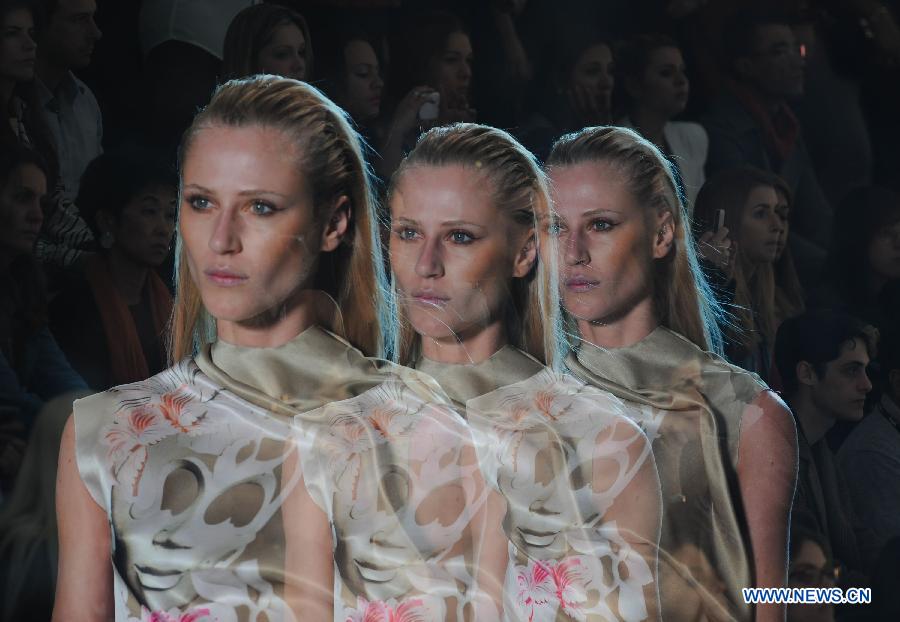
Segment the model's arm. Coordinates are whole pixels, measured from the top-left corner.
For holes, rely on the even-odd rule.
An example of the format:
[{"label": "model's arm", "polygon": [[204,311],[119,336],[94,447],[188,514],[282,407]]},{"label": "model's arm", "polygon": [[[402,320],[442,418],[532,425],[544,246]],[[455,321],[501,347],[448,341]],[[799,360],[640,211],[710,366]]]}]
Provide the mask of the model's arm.
[{"label": "model's arm", "polygon": [[[739,445],[738,479],[749,530],[756,572],[755,587],[782,587],[786,586],[788,536],[791,506],[797,477],[797,438],[795,425],[789,409],[772,391],[764,391],[745,409],[742,417]],[[785,605],[758,605],[756,621],[785,620]]]},{"label": "model's arm", "polygon": [[59,562],[56,595],[52,620],[56,622],[107,622],[114,617],[112,568],[110,557],[110,531],[106,512],[93,499],[82,481],[76,464],[74,418],[70,416],[63,431],[58,468],[56,502],[59,543]]}]

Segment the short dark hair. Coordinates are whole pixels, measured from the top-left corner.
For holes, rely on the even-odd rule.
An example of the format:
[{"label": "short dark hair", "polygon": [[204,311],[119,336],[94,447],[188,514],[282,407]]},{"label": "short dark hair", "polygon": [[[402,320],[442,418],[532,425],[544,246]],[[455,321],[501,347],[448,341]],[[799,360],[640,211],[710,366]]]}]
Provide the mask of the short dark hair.
[{"label": "short dark hair", "polygon": [[778,328],[774,352],[775,362],[781,378],[786,395],[790,395],[797,390],[799,383],[796,373],[797,364],[804,361],[812,365],[817,376],[823,376],[828,363],[840,357],[842,350],[847,343],[858,340],[863,343],[870,357],[874,356],[877,342],[877,334],[874,328],[845,313],[830,309],[816,309],[787,320]]},{"label": "short dark hair", "polygon": [[675,48],[681,50],[681,45],[674,39],[664,34],[641,34],[628,39],[616,47],[615,53],[617,72],[622,78],[641,78],[649,64],[652,53],[662,48]]},{"label": "short dark hair", "polygon": [[305,55],[307,80],[313,73],[313,56],[310,32],[305,18],[294,10],[275,4],[267,3],[250,6],[242,10],[233,18],[226,32],[223,47],[222,73],[225,80],[247,77],[259,73],[257,58],[261,50],[272,38],[275,31],[279,26],[293,23],[303,33],[306,49]]},{"label": "short dark hair", "polygon": [[177,174],[173,163],[167,163],[163,157],[143,148],[134,147],[130,148],[125,147],[115,151],[105,152],[90,162],[82,177],[76,202],[83,218],[93,231],[96,240],[102,236],[96,221],[97,212],[103,210],[117,218],[124,207],[136,194],[152,185],[160,184],[177,188]]},{"label": "short dark hair", "polygon": [[796,18],[785,12],[753,9],[738,11],[722,31],[722,47],[723,55],[722,60],[728,73],[736,73],[735,64],[738,59],[753,54],[757,35],[762,28],[774,25],[785,25],[790,26],[796,22]]}]

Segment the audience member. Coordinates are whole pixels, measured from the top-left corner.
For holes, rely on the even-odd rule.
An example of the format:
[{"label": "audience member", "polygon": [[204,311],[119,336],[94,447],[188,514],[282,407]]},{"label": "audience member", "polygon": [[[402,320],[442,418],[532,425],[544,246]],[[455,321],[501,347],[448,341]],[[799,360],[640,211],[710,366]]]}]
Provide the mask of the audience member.
[{"label": "audience member", "polygon": [[[836,578],[835,570],[827,540],[821,532],[817,531],[815,519],[803,512],[798,512],[792,515],[791,524],[790,551],[788,575],[788,587],[797,589],[816,588],[830,588],[835,586]],[[834,622],[834,604],[825,602],[803,604],[792,604],[788,605],[787,622]]]},{"label": "audience member", "polygon": [[[768,379],[771,356],[776,330],[781,319],[777,305],[774,265],[776,261],[779,242],[785,234],[785,214],[778,210],[779,203],[773,175],[754,168],[744,167],[718,173],[708,181],[698,196],[695,214],[696,222],[705,233],[700,237],[698,246],[708,265],[716,266],[712,281],[718,283],[723,305],[730,307],[731,320],[726,330],[726,355],[731,361]],[[717,233],[721,239],[722,231],[712,231],[717,226],[719,210],[724,211],[724,225],[732,242],[724,254],[716,254],[710,243]]]},{"label": "audience member", "polygon": [[820,187],[797,120],[789,103],[803,93],[804,61],[793,33],[786,19],[776,16],[739,14],[725,36],[729,49],[728,57],[732,78],[722,96],[713,105],[704,122],[710,141],[707,169],[708,176],[735,166],[749,165],[778,174],[789,184],[794,198],[792,248],[801,274],[809,274],[821,267],[831,235],[832,210]]},{"label": "audience member", "polygon": [[59,452],[64,425],[72,410],[72,400],[86,396],[91,392],[82,390],[60,396],[48,402],[37,416],[12,494],[0,512],[0,613],[0,622],[35,622],[49,620],[51,616],[55,590],[58,550],[55,505],[55,484],[57,473]]},{"label": "audience member", "polygon": [[857,520],[871,529],[873,538],[870,554],[874,557],[890,540],[900,536],[900,338],[894,332],[879,344],[879,358],[882,389],[881,399],[872,411],[856,426],[842,445],[838,453],[839,464],[849,481],[853,482],[850,493]]},{"label": "audience member", "polygon": [[781,218],[783,233],[778,239],[774,268],[775,288],[775,307],[778,318],[781,320],[800,315],[806,308],[804,290],[795,267],[792,253],[787,244],[789,238],[791,207],[793,202],[792,194],[788,185],[784,180],[776,176],[772,176],[778,202],[776,206],[776,211]]},{"label": "audience member", "polygon": [[36,85],[39,99],[39,109],[54,140],[64,198],[71,200],[77,197],[79,181],[89,162],[102,152],[102,122],[100,109],[92,91],[71,71],[86,68],[90,62],[95,45],[102,35],[93,18],[97,8],[95,0],[42,0],[48,22],[39,30]]},{"label": "audience member", "polygon": [[617,51],[617,69],[624,80],[623,89],[628,99],[627,116],[618,123],[635,129],[662,150],[674,164],[689,213],[693,211],[695,200],[705,180],[704,170],[708,149],[708,138],[702,126],[696,123],[671,120],[683,112],[688,102],[689,86],[685,64],[678,43],[666,36],[642,35],[632,39]]},{"label": "audience member", "polygon": [[828,310],[819,310],[786,320],[778,330],[775,348],[775,359],[784,387],[784,395],[798,422],[799,473],[794,502],[794,512],[808,512],[815,520],[816,529],[827,536],[833,554],[839,562],[855,570],[864,571],[864,561],[853,526],[853,513],[847,486],[833,453],[825,439],[826,432],[839,420],[858,421],[862,418],[866,396],[872,388],[866,370],[875,347],[875,336],[872,329],[844,314]]},{"label": "audience member", "polygon": [[222,69],[221,73],[223,81],[258,74],[270,74],[307,81],[313,72],[312,44],[308,26],[303,16],[288,8],[274,4],[258,4],[241,10],[230,23],[224,39]]},{"label": "audience member", "polygon": [[33,250],[43,219],[41,203],[47,193],[46,169],[39,156],[21,147],[0,150],[0,290],[4,294],[0,299],[0,409],[7,415],[13,413],[27,429],[45,401],[66,391],[86,388],[82,379],[73,371],[47,327],[47,305],[39,269],[33,258]]},{"label": "audience member", "polygon": [[820,306],[839,306],[882,329],[897,327],[900,316],[900,219],[900,195],[883,187],[858,188],[849,193],[837,208],[835,233],[820,288],[813,296],[813,303]]},{"label": "audience member", "polygon": [[168,256],[175,228],[177,179],[171,168],[138,151],[103,154],[90,164],[83,178],[79,202],[100,246],[99,253],[86,260],[83,277],[74,279],[67,288],[54,299],[50,307],[50,326],[60,346],[77,372],[96,390],[146,379],[166,367],[163,332],[171,311],[172,299],[167,288],[155,271]]},{"label": "audience member", "polygon": [[535,97],[537,103],[535,112],[517,132],[519,138],[541,161],[545,161],[555,140],[562,135],[584,127],[610,124],[612,111],[612,96],[615,80],[612,50],[605,36],[592,29],[585,32],[574,31],[571,38],[565,40],[559,49],[554,51],[554,60],[551,65],[550,75],[538,89]]},{"label": "audience member", "polygon": [[384,83],[381,73],[381,67],[372,42],[366,33],[359,29],[345,28],[323,36],[317,57],[317,83],[331,99],[347,112],[358,126],[364,128],[380,115]]}]

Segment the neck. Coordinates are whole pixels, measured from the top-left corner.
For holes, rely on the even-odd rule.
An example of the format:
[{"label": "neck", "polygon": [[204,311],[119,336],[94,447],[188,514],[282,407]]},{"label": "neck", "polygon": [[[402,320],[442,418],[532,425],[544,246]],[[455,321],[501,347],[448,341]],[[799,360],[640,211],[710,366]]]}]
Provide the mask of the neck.
[{"label": "neck", "polygon": [[45,58],[44,59],[39,54],[36,63],[36,71],[37,75],[46,88],[51,92],[55,92],[60,83],[68,70],[66,67],[61,67],[53,64]]},{"label": "neck", "polygon": [[249,320],[235,321],[217,319],[216,325],[218,338],[230,344],[244,347],[265,348],[275,348],[289,342],[301,333],[318,322],[317,299],[316,292],[312,290],[299,289],[279,306]]},{"label": "neck", "polygon": [[577,322],[581,338],[593,344],[604,348],[613,349],[631,346],[645,338],[660,325],[653,307],[652,299],[648,297],[633,308],[625,315],[613,321],[588,321],[579,319]]},{"label": "neck", "polygon": [[138,304],[141,300],[149,268],[136,262],[125,254],[117,247],[112,247],[106,260],[114,285],[126,304],[131,305]]},{"label": "neck", "polygon": [[488,359],[507,343],[504,327],[499,319],[472,335],[457,335],[444,339],[434,339],[422,336],[421,341],[422,355],[426,358],[436,362],[452,364],[476,364]]},{"label": "neck", "polygon": [[791,399],[790,405],[796,416],[799,422],[803,432],[811,444],[820,440],[835,423],[835,419],[824,415],[814,402],[811,396],[801,388]]},{"label": "neck", "polygon": [[631,121],[644,137],[650,140],[660,148],[664,147],[665,141],[664,128],[669,119],[655,111],[643,106],[639,105],[631,112]]},{"label": "neck", "polygon": [[13,112],[12,109],[12,97],[16,83],[15,81],[4,78],[0,78],[0,103],[7,116],[11,116]]}]

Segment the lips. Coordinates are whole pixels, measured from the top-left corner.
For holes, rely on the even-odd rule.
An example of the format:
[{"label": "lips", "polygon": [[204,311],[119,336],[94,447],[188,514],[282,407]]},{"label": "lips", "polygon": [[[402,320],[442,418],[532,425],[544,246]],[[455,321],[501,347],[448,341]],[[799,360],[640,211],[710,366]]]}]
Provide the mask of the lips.
[{"label": "lips", "polygon": [[218,268],[204,271],[208,279],[217,285],[225,287],[231,287],[240,285],[247,281],[248,277],[242,274],[226,268]]},{"label": "lips", "polygon": [[413,300],[418,304],[435,307],[445,307],[450,300],[450,298],[440,295],[434,292],[424,291],[419,291],[412,294]]},{"label": "lips", "polygon": [[556,539],[558,535],[558,532],[539,532],[526,529],[519,527],[518,530],[522,538],[528,545],[539,548],[545,548],[551,545]]},{"label": "lips", "polygon": [[165,571],[148,567],[135,565],[135,569],[138,581],[144,589],[161,591],[170,590],[174,588],[180,581],[184,575],[181,571]]},{"label": "lips", "polygon": [[586,292],[599,286],[599,281],[581,276],[575,276],[566,279],[564,283],[565,286],[568,290],[576,292]]},{"label": "lips", "polygon": [[397,568],[382,568],[368,562],[354,559],[354,563],[363,579],[369,582],[376,583],[386,583],[394,579],[397,574]]}]

